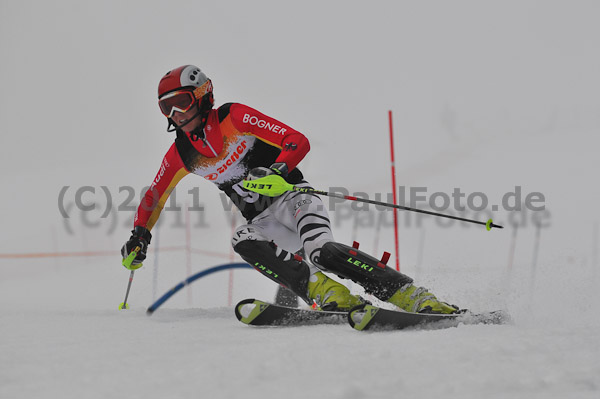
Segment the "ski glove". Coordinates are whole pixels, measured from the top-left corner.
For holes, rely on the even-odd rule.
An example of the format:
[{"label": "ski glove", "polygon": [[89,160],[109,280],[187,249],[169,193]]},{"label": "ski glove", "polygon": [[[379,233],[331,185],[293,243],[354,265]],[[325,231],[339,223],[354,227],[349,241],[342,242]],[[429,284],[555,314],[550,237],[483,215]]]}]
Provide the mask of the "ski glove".
[{"label": "ski glove", "polygon": [[132,235],[128,241],[122,247],[121,251],[124,261],[129,255],[129,254],[137,248],[139,248],[136,256],[129,267],[124,264],[125,267],[131,270],[135,270],[142,267],[142,262],[146,257],[146,252],[152,236],[149,230],[141,226],[136,226],[132,231]]},{"label": "ski glove", "polygon": [[257,167],[252,169],[249,173],[246,180],[253,180],[274,174],[286,178],[288,174],[288,168],[285,162],[278,162],[273,164],[269,168],[263,167]]}]

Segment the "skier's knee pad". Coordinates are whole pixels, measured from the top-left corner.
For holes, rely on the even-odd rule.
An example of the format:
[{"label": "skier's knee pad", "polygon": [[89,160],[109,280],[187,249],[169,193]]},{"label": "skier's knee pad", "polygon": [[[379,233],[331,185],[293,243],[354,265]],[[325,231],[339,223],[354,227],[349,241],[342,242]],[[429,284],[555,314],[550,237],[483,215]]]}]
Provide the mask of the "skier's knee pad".
[{"label": "skier's knee pad", "polygon": [[413,281],[411,278],[387,266],[383,263],[375,258],[355,248],[336,242],[327,242],[321,249],[319,263],[329,271],[345,278],[350,279],[363,287],[367,293],[371,294],[384,301],[388,299],[401,287]]},{"label": "skier's knee pad", "polygon": [[310,273],[309,267],[300,256],[299,256],[278,248],[276,244],[263,240],[244,239],[240,241],[234,242],[234,249],[241,257],[258,271],[272,280],[290,289],[297,295],[308,303],[310,302],[307,296],[307,286]]}]

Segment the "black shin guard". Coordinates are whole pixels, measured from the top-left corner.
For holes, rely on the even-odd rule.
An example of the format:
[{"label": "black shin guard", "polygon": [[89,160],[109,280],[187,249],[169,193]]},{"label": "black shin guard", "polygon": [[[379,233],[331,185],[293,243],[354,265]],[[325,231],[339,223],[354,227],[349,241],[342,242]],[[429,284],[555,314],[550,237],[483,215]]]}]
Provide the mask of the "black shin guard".
[{"label": "black shin guard", "polygon": [[[257,270],[267,277],[281,285],[287,287],[306,302],[310,303],[307,294],[307,288],[310,271],[308,266],[300,257],[283,250],[277,256],[277,247],[273,242],[262,241],[244,240],[234,245],[234,250],[247,262]],[[286,257],[290,259],[285,260]]]},{"label": "black shin guard", "polygon": [[327,270],[340,276],[349,279],[362,286],[366,292],[384,301],[388,300],[399,288],[413,281],[411,278],[385,265],[375,258],[355,248],[336,242],[327,242],[321,249],[319,260],[319,264]]}]

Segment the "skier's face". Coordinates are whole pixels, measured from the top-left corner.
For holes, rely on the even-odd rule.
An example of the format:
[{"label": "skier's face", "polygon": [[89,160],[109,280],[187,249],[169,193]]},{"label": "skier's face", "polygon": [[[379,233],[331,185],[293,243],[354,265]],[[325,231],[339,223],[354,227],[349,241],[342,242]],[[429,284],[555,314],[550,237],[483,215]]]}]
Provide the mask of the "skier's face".
[{"label": "skier's face", "polygon": [[201,125],[201,119],[198,114],[198,104],[196,103],[193,107],[186,112],[182,113],[178,111],[174,111],[172,117],[173,122],[178,126],[180,126],[187,122],[188,120],[193,119],[188,123],[184,125],[181,129],[186,132],[190,132]]}]

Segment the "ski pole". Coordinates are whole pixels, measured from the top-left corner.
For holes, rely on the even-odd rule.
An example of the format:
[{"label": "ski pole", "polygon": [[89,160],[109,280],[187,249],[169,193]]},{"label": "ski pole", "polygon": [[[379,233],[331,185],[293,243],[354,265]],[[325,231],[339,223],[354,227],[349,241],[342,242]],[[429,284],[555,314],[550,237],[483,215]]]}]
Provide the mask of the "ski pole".
[{"label": "ski pole", "polygon": [[131,270],[129,278],[129,280],[125,296],[124,302],[123,302],[119,305],[119,309],[129,309],[129,305],[127,303],[128,296],[130,291],[130,289],[132,282],[135,270]]},{"label": "ski pole", "polygon": [[486,226],[488,232],[492,228],[503,228],[503,226],[494,224],[492,219],[487,220],[487,222],[483,222],[434,212],[392,204],[373,200],[344,195],[318,190],[311,188],[304,188],[298,187],[287,182],[280,176],[276,175],[269,175],[258,179],[243,181],[243,187],[248,190],[252,191],[265,196],[273,197],[281,195],[288,191],[292,191],[322,195],[337,198],[366,203],[420,213],[441,217],[482,225]]},{"label": "ski pole", "polygon": [[131,265],[136,256],[140,249],[138,245],[128,256],[127,258],[122,261],[123,266],[131,270],[130,274],[127,288],[124,301],[119,305],[118,309],[129,309],[129,304],[128,306],[127,301],[131,286],[134,275],[135,269],[131,269]]}]

